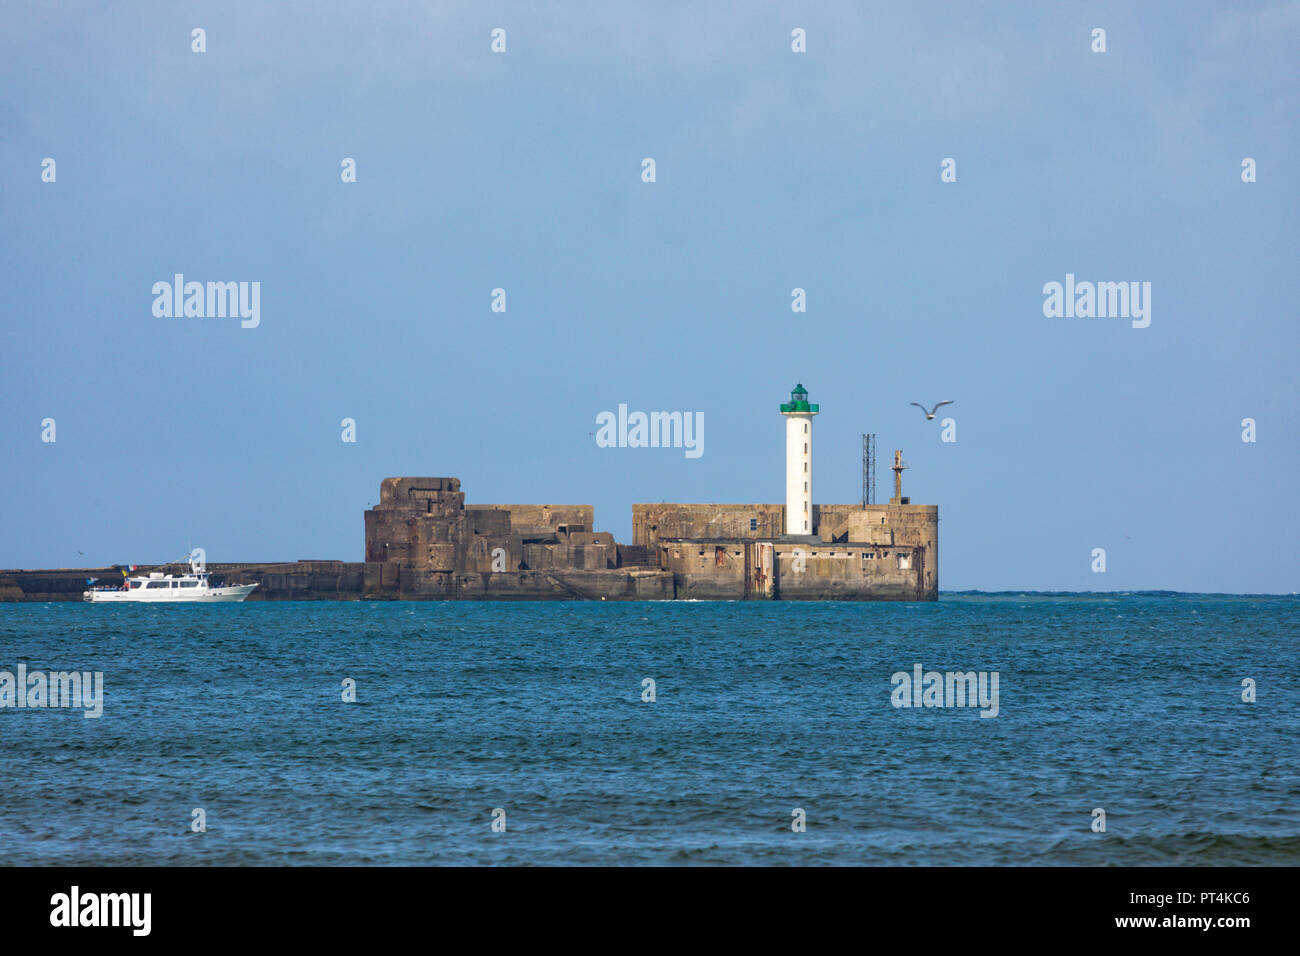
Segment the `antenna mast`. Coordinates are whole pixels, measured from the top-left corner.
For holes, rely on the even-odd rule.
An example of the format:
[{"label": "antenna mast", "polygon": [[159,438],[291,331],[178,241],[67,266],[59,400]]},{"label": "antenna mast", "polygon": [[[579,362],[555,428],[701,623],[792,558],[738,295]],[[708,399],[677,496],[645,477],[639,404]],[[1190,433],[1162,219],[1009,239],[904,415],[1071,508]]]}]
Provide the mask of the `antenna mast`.
[{"label": "antenna mast", "polygon": [[863,451],[862,456],[862,500],[863,506],[876,503],[876,461],[877,439],[876,434],[862,434]]}]

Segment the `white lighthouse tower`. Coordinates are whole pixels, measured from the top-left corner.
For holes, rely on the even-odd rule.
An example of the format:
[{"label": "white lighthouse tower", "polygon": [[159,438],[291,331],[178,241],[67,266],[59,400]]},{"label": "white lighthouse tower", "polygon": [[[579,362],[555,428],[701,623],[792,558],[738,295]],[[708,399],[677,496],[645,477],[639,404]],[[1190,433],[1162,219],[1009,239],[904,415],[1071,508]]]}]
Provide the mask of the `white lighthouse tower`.
[{"label": "white lighthouse tower", "polygon": [[812,418],[819,413],[819,406],[807,402],[808,392],[798,383],[791,394],[791,401],[780,405],[780,410],[786,421],[786,519],[785,534],[790,535],[812,535],[812,435],[811,430]]}]

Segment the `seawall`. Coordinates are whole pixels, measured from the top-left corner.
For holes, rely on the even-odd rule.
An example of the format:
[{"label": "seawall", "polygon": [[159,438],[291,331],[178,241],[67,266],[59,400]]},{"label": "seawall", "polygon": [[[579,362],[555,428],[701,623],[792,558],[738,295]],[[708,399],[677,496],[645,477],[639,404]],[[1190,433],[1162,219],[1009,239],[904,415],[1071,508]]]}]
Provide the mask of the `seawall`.
[{"label": "seawall", "polygon": [[[215,580],[227,584],[258,583],[247,601],[337,600],[671,600],[676,596],[673,573],[656,569],[598,570],[573,569],[528,571],[417,573],[394,562],[311,561],[207,565]],[[0,571],[0,602],[81,601],[89,578],[98,578],[94,586],[109,586],[122,580],[122,567]],[[180,565],[138,566],[135,575],[157,571],[178,574],[186,570]]]}]

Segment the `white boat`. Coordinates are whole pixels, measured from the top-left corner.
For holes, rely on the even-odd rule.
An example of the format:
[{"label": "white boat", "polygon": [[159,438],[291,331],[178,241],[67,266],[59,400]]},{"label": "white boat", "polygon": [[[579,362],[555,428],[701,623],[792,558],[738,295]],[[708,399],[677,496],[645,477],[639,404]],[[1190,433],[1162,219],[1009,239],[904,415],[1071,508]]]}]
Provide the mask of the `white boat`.
[{"label": "white boat", "polygon": [[92,588],[83,592],[83,600],[91,602],[130,602],[134,603],[175,602],[241,602],[256,588],[257,584],[218,586],[212,585],[203,557],[190,556],[190,572],[177,576],[157,572],[125,578],[121,587],[106,587]]}]

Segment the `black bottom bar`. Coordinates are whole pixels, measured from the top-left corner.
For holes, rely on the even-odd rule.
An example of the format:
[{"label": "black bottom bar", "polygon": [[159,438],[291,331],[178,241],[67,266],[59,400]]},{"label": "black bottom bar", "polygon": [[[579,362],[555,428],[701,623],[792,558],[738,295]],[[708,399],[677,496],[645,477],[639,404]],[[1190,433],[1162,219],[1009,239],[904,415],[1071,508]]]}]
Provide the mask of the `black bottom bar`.
[{"label": "black bottom bar", "polygon": [[0,915],[7,942],[33,937],[53,942],[74,933],[84,943],[115,938],[175,942],[236,940],[358,942],[433,930],[445,940],[450,933],[487,943],[510,938],[621,941],[661,947],[686,941],[676,934],[689,923],[692,943],[711,938],[769,943],[785,937],[809,942],[846,932],[854,940],[928,946],[985,946],[1001,940],[1123,939],[1185,942],[1197,938],[1224,945],[1285,931],[1293,919],[1287,910],[1296,869],[1117,868],[805,869],[438,869],[434,868],[56,869],[0,869]]}]

